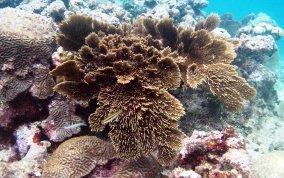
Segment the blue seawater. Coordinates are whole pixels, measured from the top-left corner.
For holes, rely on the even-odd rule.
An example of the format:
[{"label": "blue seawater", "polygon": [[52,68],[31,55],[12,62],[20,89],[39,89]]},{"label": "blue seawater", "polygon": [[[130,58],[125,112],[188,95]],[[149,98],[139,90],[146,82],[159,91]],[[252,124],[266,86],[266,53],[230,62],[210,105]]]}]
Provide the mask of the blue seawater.
[{"label": "blue seawater", "polygon": [[[253,13],[257,14],[262,12],[268,15],[277,22],[278,25],[282,28],[284,28],[284,16],[283,18],[284,12],[283,13],[284,7],[284,0],[209,0],[209,5],[204,10],[209,14],[214,12],[220,14],[229,13],[233,14],[235,19],[239,21],[243,19],[247,14]],[[278,41],[277,44],[279,48],[280,54],[280,61],[284,61],[284,39]]]}]

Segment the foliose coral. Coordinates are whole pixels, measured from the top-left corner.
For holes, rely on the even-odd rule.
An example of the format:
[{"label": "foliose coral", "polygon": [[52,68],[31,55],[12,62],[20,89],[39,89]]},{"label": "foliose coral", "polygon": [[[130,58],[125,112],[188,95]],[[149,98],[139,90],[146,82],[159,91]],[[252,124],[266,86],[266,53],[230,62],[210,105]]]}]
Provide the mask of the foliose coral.
[{"label": "foliose coral", "polygon": [[174,89],[178,87],[180,83],[180,75],[178,66],[171,57],[165,55],[152,45],[153,41],[149,38],[138,37],[130,34],[125,36],[110,34],[119,32],[120,30],[113,29],[103,24],[96,23],[98,27],[93,31],[110,35],[99,37],[97,33],[93,32],[86,39],[86,44],[79,51],[79,55],[74,54],[74,60],[70,60],[57,67],[51,73],[56,76],[63,76],[66,80],[58,85],[54,88],[61,93],[78,100],[87,101],[97,96],[100,106],[95,113],[90,115],[89,120],[90,125],[93,131],[102,131],[105,126],[102,122],[103,119],[112,114],[119,111],[120,113],[117,120],[109,124],[111,128],[109,135],[113,142],[114,146],[120,157],[127,159],[137,158],[143,155],[149,155],[154,148],[158,146],[160,162],[167,163],[174,159],[176,150],[180,147],[183,134],[178,129],[178,120],[184,113],[181,103],[168,93],[165,89]]},{"label": "foliose coral", "polygon": [[150,19],[146,19],[138,23],[136,31],[145,35],[149,34],[156,38],[162,38],[164,46],[169,46],[172,50],[176,50],[177,54],[175,57],[180,69],[183,82],[191,88],[196,88],[203,83],[207,83],[212,93],[216,95],[223,101],[225,106],[231,111],[235,111],[242,107],[244,99],[250,100],[255,96],[256,92],[243,78],[238,75],[237,68],[236,66],[230,65],[236,56],[234,49],[234,47],[238,46],[238,42],[215,36],[209,32],[216,28],[220,22],[219,18],[216,14],[212,14],[204,21],[200,21],[196,26],[194,31],[191,29],[177,29],[170,20],[162,20],[158,22]]},{"label": "foliose coral", "polygon": [[[243,106],[243,98],[250,99],[254,96],[255,90],[248,85],[246,81],[237,74],[237,67],[230,65],[235,56],[234,49],[236,42],[226,39],[215,37],[209,32],[216,28],[220,21],[218,15],[212,14],[204,21],[198,23],[194,31],[190,29],[177,29],[169,18],[163,20],[141,19],[133,26],[125,25],[121,28],[99,22],[90,18],[78,15],[74,15],[60,25],[58,43],[62,45],[63,49],[73,51],[62,64],[57,67],[50,73],[64,80],[55,86],[56,91],[73,99],[87,102],[94,98],[97,98],[99,106],[95,112],[89,116],[90,127],[94,131],[103,131],[106,124],[104,119],[116,113],[115,117],[108,124],[110,128],[109,136],[119,157],[126,159],[134,159],[150,154],[156,147],[158,151],[158,160],[163,164],[167,164],[175,158],[176,152],[181,146],[183,134],[178,128],[178,121],[184,114],[184,109],[179,101],[166,91],[179,88],[182,79],[185,85],[195,88],[204,82],[208,83],[210,90],[222,100],[227,108],[233,111]],[[79,24],[82,24],[79,28],[74,28]]]},{"label": "foliose coral", "polygon": [[115,157],[115,153],[111,144],[98,138],[94,136],[80,136],[82,137],[77,137],[67,140],[56,149],[48,160],[44,167],[42,177],[45,178],[62,177],[60,178],[77,177],[81,177],[86,175],[94,169],[97,164],[103,164],[107,162],[111,158]]}]

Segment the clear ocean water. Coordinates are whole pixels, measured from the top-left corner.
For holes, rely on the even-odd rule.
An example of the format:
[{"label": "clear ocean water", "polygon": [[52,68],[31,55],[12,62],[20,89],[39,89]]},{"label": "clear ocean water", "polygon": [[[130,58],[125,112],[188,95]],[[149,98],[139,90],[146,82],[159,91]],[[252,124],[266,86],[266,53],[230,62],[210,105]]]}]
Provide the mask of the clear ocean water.
[{"label": "clear ocean water", "polygon": [[[235,19],[239,21],[241,20],[247,15],[251,13],[255,13],[256,14],[260,13],[264,13],[268,15],[277,22],[277,23],[280,27],[284,28],[284,11],[283,13],[284,1],[282,0],[210,0],[209,3],[208,8],[207,6],[204,10],[208,13],[215,12],[219,14],[223,14],[228,12],[233,14]],[[279,48],[280,54],[280,59],[284,60],[284,41],[283,39],[277,42]]]}]

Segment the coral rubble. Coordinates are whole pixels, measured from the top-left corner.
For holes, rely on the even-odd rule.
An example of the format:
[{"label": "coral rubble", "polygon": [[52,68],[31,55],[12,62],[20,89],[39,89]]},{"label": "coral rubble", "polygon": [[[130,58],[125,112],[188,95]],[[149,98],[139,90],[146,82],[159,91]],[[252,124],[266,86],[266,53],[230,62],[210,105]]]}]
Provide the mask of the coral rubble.
[{"label": "coral rubble", "polygon": [[[16,142],[19,154],[20,154],[20,159],[6,162],[0,162],[0,177],[15,177],[28,178],[32,176],[38,177],[42,175],[41,174],[44,164],[44,160],[47,155],[47,149],[50,145],[50,143],[46,141],[42,141],[38,140],[38,134],[41,132],[38,128],[38,123],[32,123],[28,125],[22,125],[16,130],[14,134],[17,139]],[[8,157],[12,155],[10,155],[4,155]]]}]

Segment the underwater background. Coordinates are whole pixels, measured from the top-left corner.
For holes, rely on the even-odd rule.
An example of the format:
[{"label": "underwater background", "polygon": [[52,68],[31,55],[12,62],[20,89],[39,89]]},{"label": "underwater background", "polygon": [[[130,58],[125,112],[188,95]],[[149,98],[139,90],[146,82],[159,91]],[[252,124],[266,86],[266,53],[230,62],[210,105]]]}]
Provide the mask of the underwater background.
[{"label": "underwater background", "polygon": [[[282,11],[282,7],[284,2],[280,0],[273,0],[275,1],[265,0],[261,1],[261,2],[257,0],[242,0],[238,1],[230,0],[211,0],[210,2],[209,0],[209,5],[204,9],[207,13],[216,12],[219,14],[223,14],[229,12],[233,14],[235,19],[239,21],[243,18],[248,14],[253,13],[257,14],[258,13],[263,13],[268,14],[271,18],[275,20],[278,25],[283,28],[284,24],[284,20]],[[283,59],[284,44],[284,40],[283,39],[277,42],[279,49],[281,58]],[[279,60],[282,61],[284,60]]]},{"label": "underwater background", "polygon": [[0,0],[0,178],[67,178],[71,177],[94,178],[278,178],[284,178],[284,22],[283,13],[284,1],[280,0],[107,0]]}]

